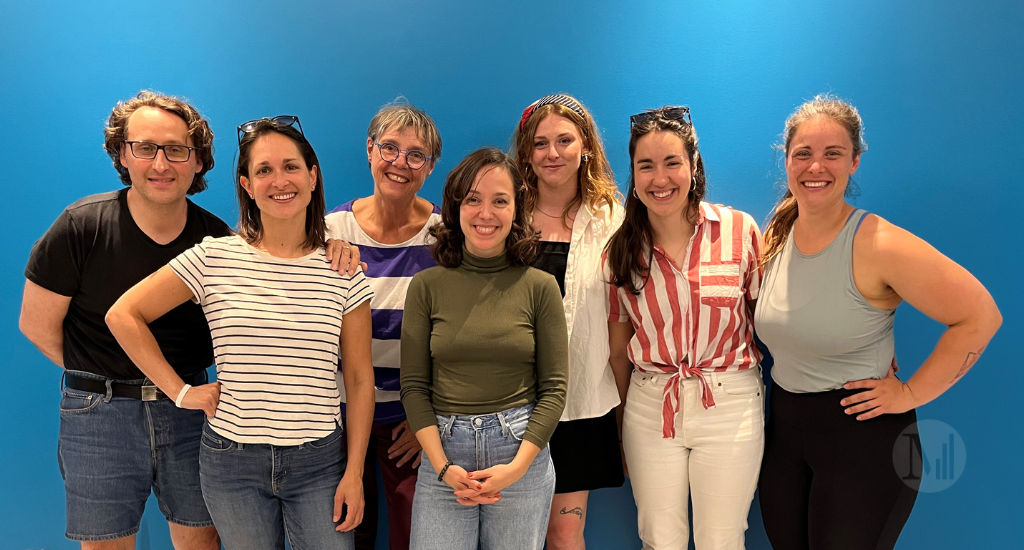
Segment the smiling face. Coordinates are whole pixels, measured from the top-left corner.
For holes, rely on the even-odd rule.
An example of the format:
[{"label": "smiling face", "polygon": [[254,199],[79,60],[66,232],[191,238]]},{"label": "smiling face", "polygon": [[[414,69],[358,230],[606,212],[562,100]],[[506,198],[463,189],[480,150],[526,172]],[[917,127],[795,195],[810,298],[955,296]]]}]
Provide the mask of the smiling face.
[{"label": "smiling face", "polygon": [[469,191],[461,203],[459,215],[460,227],[465,237],[466,249],[476,257],[487,258],[496,256],[505,251],[506,240],[511,230],[515,214],[514,191],[512,179],[506,171],[493,165],[488,165],[479,170]]},{"label": "smiling face", "polygon": [[[367,138],[367,155],[375,185],[375,193],[384,198],[402,202],[412,200],[434,168],[434,160],[428,161],[415,170],[408,166],[405,153],[400,153],[395,161],[389,162],[382,159],[378,146],[374,144],[373,139]],[[404,151],[420,150],[426,156],[430,156],[430,149],[425,141],[420,137],[418,129],[413,126],[407,126],[400,131],[393,126],[380,134],[376,141],[381,144],[391,144]]]},{"label": "smiling face", "polygon": [[668,219],[683,216],[689,205],[689,193],[693,176],[693,171],[687,151],[681,138],[673,132],[663,131],[655,131],[644,135],[637,140],[633,158],[633,174],[636,193],[642,203],[647,207],[649,216],[653,219],[658,218]]},{"label": "smiling face", "polygon": [[[120,162],[128,170],[132,183],[130,191],[136,198],[153,204],[166,205],[183,201],[197,173],[202,170],[202,162],[198,160],[197,151],[192,151],[188,161],[182,162],[169,162],[164,151],[158,151],[156,157],[148,160],[136,158],[128,145],[123,144],[120,155]],[[188,128],[184,120],[176,115],[162,109],[146,106],[138,109],[129,117],[125,137],[126,141],[141,141],[161,145],[176,144],[190,146],[194,145],[188,133]]]},{"label": "smiling face", "polygon": [[249,177],[240,176],[240,184],[256,202],[262,216],[268,216],[280,219],[305,219],[306,209],[310,202],[314,184],[315,186],[317,166],[307,167],[297,144],[290,138],[276,132],[269,132],[256,139],[251,146],[249,158]]},{"label": "smiling face", "polygon": [[539,187],[556,188],[565,185],[577,186],[577,174],[581,164],[582,155],[586,153],[579,129],[572,121],[558,114],[549,114],[539,122],[533,140],[532,152],[530,158],[530,167],[538,178]]},{"label": "smiling face", "polygon": [[801,123],[794,134],[789,146],[786,158],[786,167],[789,190],[796,198],[801,211],[828,208],[845,202],[844,196],[850,177],[859,167],[859,156],[855,151],[849,132],[839,123],[827,116],[817,115]]}]

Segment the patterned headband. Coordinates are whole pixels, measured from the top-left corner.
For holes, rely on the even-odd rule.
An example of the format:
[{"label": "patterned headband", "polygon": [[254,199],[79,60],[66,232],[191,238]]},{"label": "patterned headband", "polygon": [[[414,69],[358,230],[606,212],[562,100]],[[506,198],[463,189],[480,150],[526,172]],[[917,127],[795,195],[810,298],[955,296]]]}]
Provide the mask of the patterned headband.
[{"label": "patterned headband", "polygon": [[563,94],[555,94],[546,96],[534,102],[523,111],[520,123],[520,131],[524,128],[526,123],[535,111],[536,109],[545,105],[554,104],[560,105],[569,108],[585,120],[586,116],[582,106],[575,99]]}]

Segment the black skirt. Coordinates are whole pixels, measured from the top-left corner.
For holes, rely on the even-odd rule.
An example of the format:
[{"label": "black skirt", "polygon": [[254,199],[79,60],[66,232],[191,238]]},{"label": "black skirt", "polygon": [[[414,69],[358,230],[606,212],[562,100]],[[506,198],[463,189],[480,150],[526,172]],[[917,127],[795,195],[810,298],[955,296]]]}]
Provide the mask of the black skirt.
[{"label": "black skirt", "polygon": [[606,414],[600,417],[563,422],[559,422],[549,442],[551,456],[556,474],[555,494],[560,494],[622,486],[625,480],[623,472],[615,413],[613,409]]}]

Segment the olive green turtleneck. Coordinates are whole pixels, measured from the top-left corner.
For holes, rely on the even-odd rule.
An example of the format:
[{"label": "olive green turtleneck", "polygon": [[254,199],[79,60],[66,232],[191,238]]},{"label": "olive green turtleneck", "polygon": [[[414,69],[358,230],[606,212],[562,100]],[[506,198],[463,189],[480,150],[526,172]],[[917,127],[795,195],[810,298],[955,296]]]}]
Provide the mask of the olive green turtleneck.
[{"label": "olive green turtleneck", "polygon": [[533,268],[509,266],[505,254],[490,258],[479,258],[463,250],[463,260],[458,268],[432,267],[416,274],[409,285],[403,317],[401,344],[401,398],[413,431],[437,424],[436,415],[467,415],[492,413],[536,402],[524,438],[542,448],[547,444],[564,408],[567,383],[567,331],[559,286],[552,275]]}]

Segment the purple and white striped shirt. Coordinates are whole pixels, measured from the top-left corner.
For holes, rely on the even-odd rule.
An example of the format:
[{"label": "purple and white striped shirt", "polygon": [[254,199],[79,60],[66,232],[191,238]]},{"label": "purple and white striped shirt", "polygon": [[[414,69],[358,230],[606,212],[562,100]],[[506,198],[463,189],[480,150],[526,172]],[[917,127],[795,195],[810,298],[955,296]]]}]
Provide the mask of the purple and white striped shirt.
[{"label": "purple and white striped shirt", "polygon": [[[429,228],[441,222],[440,209],[435,205],[427,223],[414,237],[400,244],[382,244],[369,237],[358,224],[352,210],[353,200],[332,210],[326,217],[331,238],[343,239],[359,247],[362,260],[368,265],[365,275],[374,294],[371,304],[372,326],[372,357],[374,369],[376,407],[373,424],[393,423],[404,420],[406,415],[400,401],[401,330],[406,291],[413,276],[420,271],[436,265],[430,251]],[[344,383],[339,371],[338,378],[343,404],[345,400]]]}]

